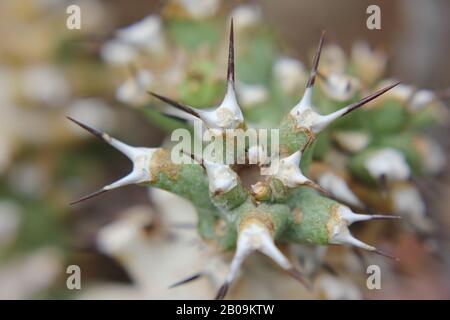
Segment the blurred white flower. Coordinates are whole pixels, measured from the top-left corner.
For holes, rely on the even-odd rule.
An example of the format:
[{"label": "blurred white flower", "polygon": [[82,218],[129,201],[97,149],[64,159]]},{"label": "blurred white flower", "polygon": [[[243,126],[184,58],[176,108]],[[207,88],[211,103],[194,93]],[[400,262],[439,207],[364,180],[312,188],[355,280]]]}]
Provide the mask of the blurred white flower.
[{"label": "blurred white flower", "polygon": [[444,150],[437,142],[427,138],[423,137],[417,137],[415,140],[415,144],[421,156],[423,163],[423,169],[426,174],[437,174],[445,169],[447,162]]},{"label": "blurred white flower", "polygon": [[353,152],[357,152],[362,150],[368,145],[370,141],[370,137],[368,133],[363,131],[337,131],[333,133],[333,137],[340,147],[347,151]]},{"label": "blurred white flower", "polygon": [[341,177],[337,175],[331,171],[327,171],[321,174],[318,180],[319,185],[332,194],[338,199],[356,207],[360,208],[364,206],[363,204],[350,188],[346,181]]},{"label": "blurred white flower", "polygon": [[192,18],[197,19],[204,19],[215,15],[219,8],[222,0],[176,0],[187,12]]},{"label": "blurred white flower", "polygon": [[149,95],[147,92],[150,88],[154,80],[153,74],[149,70],[143,69],[139,69],[133,77],[128,79],[117,88],[116,93],[116,99],[121,102],[131,105],[141,105],[149,100]]},{"label": "blurred white flower", "polygon": [[320,62],[320,71],[325,74],[334,73],[340,73],[338,74],[344,73],[347,67],[347,58],[345,53],[342,48],[337,45],[329,44],[331,45],[325,45],[321,53]]},{"label": "blurred white flower", "polygon": [[62,263],[60,255],[54,250],[50,248],[42,248],[26,256],[18,257],[0,267],[0,299],[10,299],[14,300],[21,299],[30,299],[39,292],[46,289],[55,282],[62,270]]},{"label": "blurred white flower", "polygon": [[129,65],[138,58],[138,52],[134,47],[130,45],[117,40],[110,40],[103,45],[101,49],[101,56],[103,60],[110,64],[115,65]]},{"label": "blurred white flower", "polygon": [[353,47],[351,57],[351,62],[356,72],[358,77],[363,80],[363,82],[370,84],[379,79],[383,73],[384,73],[387,61],[386,55],[380,51],[376,51],[372,50],[367,42],[356,42]]},{"label": "blurred white flower", "polygon": [[376,151],[367,158],[364,164],[370,174],[373,178],[378,179],[384,176],[390,181],[399,180],[405,180],[409,178],[410,174],[410,169],[408,164],[403,153],[396,149],[392,148],[385,148]]},{"label": "blurred white flower", "polygon": [[363,298],[361,293],[356,284],[352,282],[348,279],[342,277],[338,277],[327,274],[323,274],[318,278],[317,282],[317,286],[320,292],[325,299],[332,300],[358,300]]},{"label": "blurred white flower", "polygon": [[436,95],[430,90],[423,89],[416,92],[415,92],[410,102],[409,106],[412,111],[416,112],[421,110],[436,100]]},{"label": "blurred white flower", "polygon": [[327,96],[337,101],[345,101],[350,99],[355,96],[356,92],[360,89],[360,84],[358,79],[344,74],[333,73],[326,75],[326,79],[320,82],[322,88]]},{"label": "blurred white flower", "polygon": [[126,249],[129,244],[135,241],[136,238],[146,225],[150,225],[154,219],[152,210],[148,206],[144,206],[134,206],[128,209],[121,215],[120,219],[113,222],[102,228],[97,235],[97,245],[100,251],[109,255],[114,255],[121,252]]},{"label": "blurred white flower", "polygon": [[265,102],[269,97],[267,89],[263,85],[253,84],[247,84],[240,82],[238,82],[236,88],[239,100],[243,107],[250,107],[257,104]]},{"label": "blurred white flower", "polygon": [[425,232],[430,232],[433,227],[430,220],[426,217],[426,205],[418,189],[409,183],[397,183],[393,185],[391,192],[391,196],[395,213],[407,218],[410,223],[416,228]]},{"label": "blurred white flower", "polygon": [[151,53],[160,54],[165,52],[166,46],[162,26],[162,22],[159,16],[155,15],[151,15],[127,27],[118,30],[116,34],[118,39],[124,43],[136,46],[145,50]]},{"label": "blurred white flower", "polygon": [[59,106],[69,98],[70,94],[70,86],[63,72],[54,66],[50,65],[36,65],[38,66],[29,67],[24,70],[22,74],[22,89],[24,96],[32,101],[52,106]]},{"label": "blurred white flower", "polygon": [[280,84],[282,90],[288,93],[292,93],[301,90],[307,78],[307,74],[305,70],[304,65],[299,61],[295,59],[286,57],[280,57],[275,63],[273,67],[273,71],[274,77],[276,82]]},{"label": "blurred white flower", "polygon": [[[372,105],[381,105],[384,100],[389,99],[394,99],[402,103],[406,103],[410,99],[412,98],[415,90],[413,86],[401,83],[396,86],[378,98],[373,101]],[[398,81],[394,79],[387,79],[380,81],[377,85],[377,90],[393,84]]]},{"label": "blurred white flower", "polygon": [[259,24],[262,19],[262,13],[261,8],[255,5],[245,4],[237,7],[233,9],[230,15],[234,22],[234,27],[237,32],[253,27]]},{"label": "blurred white flower", "polygon": [[12,189],[16,192],[27,196],[36,197],[42,196],[48,190],[49,186],[49,177],[45,171],[36,164],[30,162],[28,163],[21,163],[17,164],[9,171],[8,182]]},{"label": "blurred white flower", "polygon": [[[93,127],[105,132],[110,132],[114,131],[117,122],[117,118],[116,114],[110,105],[107,104],[104,100],[97,98],[82,98],[72,101],[66,110],[67,115],[75,119],[88,123]],[[72,133],[78,136],[86,137],[91,136],[87,132],[67,123],[67,126]]]}]

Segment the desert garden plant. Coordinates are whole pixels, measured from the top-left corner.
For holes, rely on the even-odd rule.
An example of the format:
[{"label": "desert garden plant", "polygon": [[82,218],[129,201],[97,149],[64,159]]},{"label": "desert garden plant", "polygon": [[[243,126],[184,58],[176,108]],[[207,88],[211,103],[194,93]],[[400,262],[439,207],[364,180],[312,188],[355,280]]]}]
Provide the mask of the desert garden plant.
[{"label": "desert garden plant", "polygon": [[[218,88],[224,82],[214,80],[212,59],[208,56],[201,61],[190,60],[196,70],[177,87],[187,103],[173,100],[144,86],[139,89],[154,97],[149,108],[153,119],[160,119],[155,110],[171,117],[165,128],[172,128],[175,122],[187,127],[195,121],[200,121],[206,132],[215,137],[224,152],[211,160],[200,154],[182,154],[187,163],[174,163],[170,146],[156,147],[135,147],[128,145],[73,118],[69,119],[127,156],[132,163],[132,171],[126,176],[75,202],[83,201],[108,191],[132,184],[164,189],[187,199],[195,206],[197,214],[197,230],[205,242],[220,246],[224,251],[235,250],[227,275],[215,298],[222,299],[237,276],[245,257],[258,250],[269,257],[280,267],[306,286],[311,286],[310,281],[280,247],[292,244],[324,246],[339,245],[355,247],[395,259],[375,246],[361,241],[351,234],[350,227],[353,223],[370,220],[406,218],[402,222],[423,233],[432,233],[433,225],[418,205],[411,211],[408,206],[423,203],[411,178],[439,172],[443,166],[433,141],[424,133],[424,129],[439,122],[442,109],[438,100],[432,93],[392,81],[379,84],[383,69],[383,57],[363,46],[356,48],[352,62],[341,61],[335,47],[324,48],[325,33],[321,35],[302,97],[289,108],[285,108],[299,92],[294,93],[282,82],[288,78],[260,79],[260,83],[270,92],[270,98],[260,99],[250,107],[240,107],[240,97],[245,97],[246,84],[235,79],[234,34],[232,19],[228,43],[228,57],[225,90]],[[245,137],[246,128],[276,129],[279,134],[278,141],[270,141],[264,148]],[[256,41],[242,45],[250,48],[260,45],[259,50],[242,50],[237,68],[244,66],[250,52],[264,55],[265,43]],[[178,46],[190,46],[189,39],[183,38],[182,21],[175,21],[170,26]],[[206,25],[184,22],[187,30],[205,32]],[[267,168],[276,161],[278,168],[269,175],[260,175],[260,168]],[[245,148],[236,154],[235,142],[240,139],[245,142]],[[325,49],[328,60],[322,69],[319,58]],[[269,150],[272,143],[278,143],[277,154],[270,154]],[[258,83],[244,70],[244,81]],[[245,159],[242,163],[228,163],[225,159]],[[223,100],[217,104],[217,92],[224,92]],[[197,100],[201,106],[197,108],[189,105]],[[202,143],[194,136],[191,144]],[[140,86],[138,77],[133,80],[136,87]],[[136,67],[135,76],[141,71]],[[216,106],[206,109],[207,104]],[[257,75],[262,70],[253,70]],[[330,64],[330,57],[336,60]]]}]

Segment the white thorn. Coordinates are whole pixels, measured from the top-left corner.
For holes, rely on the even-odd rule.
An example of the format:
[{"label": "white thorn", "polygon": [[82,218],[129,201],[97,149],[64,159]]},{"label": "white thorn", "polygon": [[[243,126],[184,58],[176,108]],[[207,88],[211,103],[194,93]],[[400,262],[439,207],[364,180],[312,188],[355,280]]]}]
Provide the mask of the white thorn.
[{"label": "white thorn", "polygon": [[230,167],[230,166],[225,164],[212,162],[205,159],[204,158],[203,163],[207,172],[209,183],[209,189],[211,193],[224,193],[229,191],[238,184],[238,177],[236,173]]},{"label": "white thorn", "polygon": [[333,73],[326,75],[322,87],[325,93],[334,100],[343,102],[348,100],[353,97],[360,86],[359,80],[353,77],[340,73]]},{"label": "white thorn", "polygon": [[244,118],[241,109],[238,104],[233,86],[230,81],[227,85],[227,90],[226,94],[224,98],[219,106],[212,110],[201,110],[195,109],[198,113],[200,117],[205,123],[208,127],[218,129],[235,129],[244,123]]},{"label": "white thorn", "polygon": [[262,241],[261,248],[258,250],[260,251],[269,257],[283,269],[288,270],[292,268],[292,264],[275,245],[273,240],[269,233],[266,231],[262,236]]},{"label": "white thorn", "polygon": [[306,88],[304,93],[302,97],[295,107],[291,110],[291,114],[294,116],[298,115],[302,113],[308,109],[313,109],[312,100],[312,87],[307,87],[309,88]]},{"label": "white thorn", "polygon": [[349,208],[345,206],[341,205],[339,208],[339,213],[340,217],[346,221],[348,226],[354,223],[354,222],[371,220],[375,218],[375,216],[364,214],[359,214],[355,213]]},{"label": "white thorn", "polygon": [[365,243],[353,237],[348,228],[346,228],[341,230],[341,232],[333,237],[329,242],[333,244],[345,245],[349,245],[357,247],[366,250],[370,251],[374,251],[377,249],[376,248]]},{"label": "white thorn", "polygon": [[304,95],[299,103],[292,109],[290,113],[296,120],[298,126],[310,129],[315,133],[318,133],[328,126],[331,122],[356,109],[364,105],[400,84],[395,82],[394,84],[379,90],[356,102],[344,107],[339,110],[327,115],[320,115],[315,109],[311,102],[311,87],[306,90]]},{"label": "white thorn", "polygon": [[399,218],[394,216],[376,215],[355,214],[347,206],[340,205],[340,207],[334,210],[327,225],[328,233],[328,242],[332,244],[345,245],[349,245],[369,251],[397,260],[398,259],[383,252],[374,247],[367,244],[359,240],[352,235],[348,227],[351,223],[358,221],[362,221],[383,218]]},{"label": "white thorn", "polygon": [[350,106],[346,106],[346,107],[340,109],[327,115],[323,115],[317,114],[317,116],[316,121],[312,124],[311,129],[314,133],[318,133],[322,131],[330,124],[334,121],[341,117],[347,112],[350,110]]},{"label": "white thorn", "polygon": [[349,208],[347,206],[341,205],[340,205],[338,210],[339,218],[344,220],[346,222],[346,226],[348,226],[354,223],[355,222],[372,220],[381,219],[398,219],[402,218],[400,216],[390,215],[381,215],[377,214],[373,215],[365,214],[358,214],[354,212]]},{"label": "white thorn", "polygon": [[152,175],[150,171],[150,163],[154,153],[154,152],[160,148],[155,148],[133,147],[111,137],[107,134],[90,127],[72,118],[68,117],[68,119],[80,126],[95,136],[109,144],[129,158],[133,164],[133,169],[131,173],[123,178],[101,189],[101,190],[105,191],[129,184],[138,183],[152,180]]},{"label": "white thorn", "polygon": [[224,107],[225,107],[229,108],[240,122],[243,123],[244,119],[241,108],[240,107],[237,100],[236,93],[234,86],[230,81],[227,85],[227,92],[219,108]]},{"label": "white thorn", "polygon": [[300,165],[302,154],[300,151],[296,151],[296,152],[289,156],[280,160],[279,159],[278,168],[273,176],[280,180],[281,180],[285,186],[290,187],[296,187],[305,183],[311,180],[304,176],[300,169]]},{"label": "white thorn", "polygon": [[240,231],[235,255],[232,261],[229,272],[226,278],[226,283],[231,283],[236,277],[242,263],[248,255],[255,251],[260,251],[271,259],[284,270],[289,270],[293,268],[292,264],[281,252],[275,245],[272,237],[267,227],[258,222],[259,223],[251,223]]},{"label": "white thorn", "polygon": [[318,133],[325,129],[330,123],[339,118],[349,111],[351,106],[347,106],[341,109],[327,115],[322,115],[317,112],[311,102],[310,93],[307,91],[312,89],[308,88],[305,92],[305,95],[302,99],[291,111],[291,115],[296,119],[299,126],[307,128],[313,131],[313,133]]},{"label": "white thorn", "polygon": [[[150,162],[154,153],[158,148],[136,148],[130,147],[133,149],[127,150],[129,153],[129,157],[133,164],[133,170],[126,176],[119,180],[108,185],[103,188],[105,190],[109,190],[132,184],[139,184],[152,179],[152,175],[150,171]],[[124,144],[120,146],[126,145]]]},{"label": "white thorn", "polygon": [[370,251],[375,251],[376,249],[376,248],[365,243],[352,236],[349,232],[345,240],[349,243],[347,244]]},{"label": "white thorn", "polygon": [[255,224],[251,224],[240,232],[239,235],[236,247],[236,251],[231,263],[229,273],[228,273],[225,281],[230,284],[236,277],[239,271],[240,267],[242,263],[249,254],[256,250],[260,247],[261,239],[261,233],[265,230],[260,226]]},{"label": "white thorn", "polygon": [[114,189],[128,185],[140,183],[146,180],[146,175],[142,172],[133,170],[133,171],[126,176],[102,188],[105,190],[109,190]]},{"label": "white thorn", "polygon": [[135,157],[136,157],[139,152],[139,148],[133,147],[122,142],[121,141],[114,138],[107,136],[109,137],[105,137],[105,141],[112,146],[129,158],[132,162]]},{"label": "white thorn", "polygon": [[229,273],[228,272],[225,282],[230,283],[237,277],[240,267],[242,263],[249,254],[253,251],[248,248],[243,248],[241,245],[241,248],[238,247],[234,257],[231,263]]},{"label": "white thorn", "polygon": [[353,192],[349,187],[347,183],[344,179],[330,171],[326,171],[319,177],[318,182],[323,188],[331,192],[336,198],[354,206],[359,207],[363,207],[363,204]]},{"label": "white thorn", "polygon": [[181,110],[175,108],[169,105],[163,110],[163,113],[168,115],[178,117],[191,122],[197,121],[201,121],[199,119],[191,114],[185,112]]}]

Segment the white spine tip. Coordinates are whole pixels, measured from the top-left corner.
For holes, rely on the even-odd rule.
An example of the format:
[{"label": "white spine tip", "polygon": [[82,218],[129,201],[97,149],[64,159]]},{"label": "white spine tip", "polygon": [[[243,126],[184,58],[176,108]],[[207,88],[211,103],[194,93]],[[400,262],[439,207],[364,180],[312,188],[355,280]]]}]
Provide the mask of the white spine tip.
[{"label": "white spine tip", "polygon": [[292,188],[297,187],[301,185],[305,185],[318,188],[320,189],[317,184],[312,181],[303,175],[300,168],[301,159],[302,155],[301,151],[297,151],[289,156],[278,161],[276,165],[277,168],[273,176],[281,181],[287,187]]}]

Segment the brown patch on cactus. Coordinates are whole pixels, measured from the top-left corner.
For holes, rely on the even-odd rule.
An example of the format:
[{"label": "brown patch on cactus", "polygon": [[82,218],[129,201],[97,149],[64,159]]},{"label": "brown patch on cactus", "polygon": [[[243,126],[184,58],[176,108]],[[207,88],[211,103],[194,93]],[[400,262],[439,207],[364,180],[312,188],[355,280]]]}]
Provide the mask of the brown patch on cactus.
[{"label": "brown patch on cactus", "polygon": [[[180,166],[176,165],[171,161],[170,152],[164,149],[159,149],[153,154],[150,166],[150,171],[152,174],[152,180],[156,180],[159,174],[160,173],[164,173],[172,180],[176,180],[179,174]],[[154,182],[156,181],[151,181]]]},{"label": "brown patch on cactus", "polygon": [[294,129],[294,132],[297,133],[304,132],[307,137],[308,137],[307,144],[308,144],[314,140],[315,138],[315,134],[308,128],[303,127],[296,125]]},{"label": "brown patch on cactus", "polygon": [[328,221],[327,222],[326,226],[328,233],[328,238],[330,239],[333,237],[334,231],[335,226],[342,226],[344,223],[339,212],[340,206],[339,204],[333,204],[330,208],[330,217]]},{"label": "brown patch on cactus", "polygon": [[273,222],[272,217],[267,213],[259,211],[255,211],[246,215],[241,221],[239,225],[239,233],[250,225],[253,224],[257,224],[267,228],[267,229],[273,237],[275,230],[275,226]]},{"label": "brown patch on cactus", "polygon": [[303,218],[303,213],[299,208],[295,208],[292,212],[293,212],[294,220],[296,224],[300,224],[302,222]]},{"label": "brown patch on cactus", "polygon": [[232,112],[227,108],[222,108],[218,110],[217,111],[217,115],[219,119],[219,125],[222,127],[228,127],[229,123],[233,122],[235,118],[235,116],[233,112]]},{"label": "brown patch on cactus", "polygon": [[308,144],[314,140],[315,136],[315,134],[308,128],[303,127],[298,125],[297,123],[298,123],[294,116],[290,113],[286,116],[290,119],[287,120],[292,123],[294,123],[293,124],[292,128],[294,133],[297,134],[303,132],[308,136]]}]

